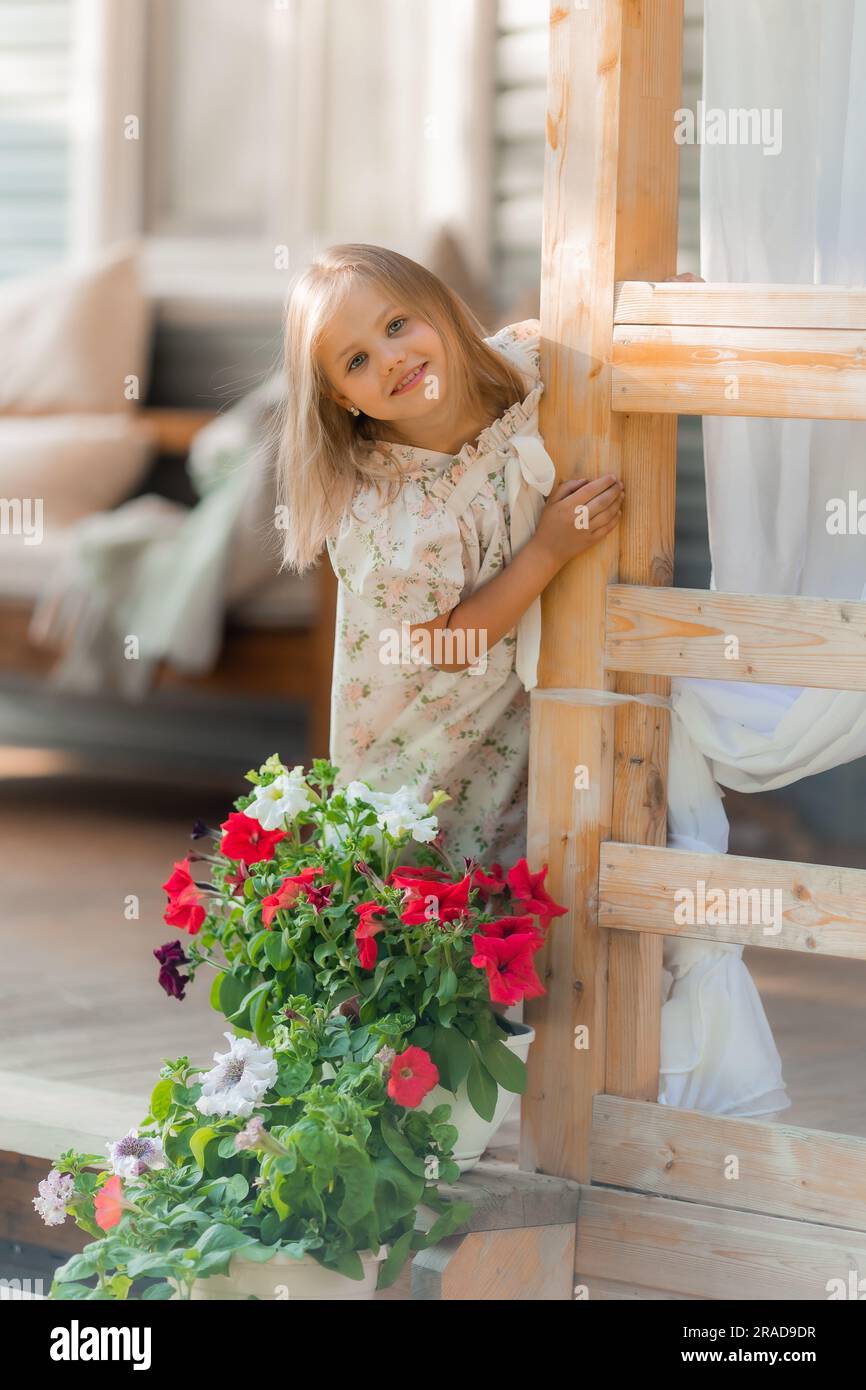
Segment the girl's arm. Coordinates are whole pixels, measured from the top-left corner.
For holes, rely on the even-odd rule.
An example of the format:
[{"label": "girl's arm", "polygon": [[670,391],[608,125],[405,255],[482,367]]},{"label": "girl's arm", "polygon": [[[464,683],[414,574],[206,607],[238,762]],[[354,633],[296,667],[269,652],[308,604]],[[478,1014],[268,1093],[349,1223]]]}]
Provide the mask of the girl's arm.
[{"label": "girl's arm", "polygon": [[[465,643],[455,644],[464,652],[487,652],[514,628],[522,615],[564,565],[608,535],[620,518],[623,496],[622,482],[609,474],[591,482],[573,479],[563,483],[548,498],[534,534],[501,573],[478,589],[451,611],[410,629],[410,641],[416,631],[434,632],[446,628],[455,633],[463,632]],[[434,668],[449,672],[465,671],[472,663],[432,661]],[[580,517],[576,511],[585,508]]]}]

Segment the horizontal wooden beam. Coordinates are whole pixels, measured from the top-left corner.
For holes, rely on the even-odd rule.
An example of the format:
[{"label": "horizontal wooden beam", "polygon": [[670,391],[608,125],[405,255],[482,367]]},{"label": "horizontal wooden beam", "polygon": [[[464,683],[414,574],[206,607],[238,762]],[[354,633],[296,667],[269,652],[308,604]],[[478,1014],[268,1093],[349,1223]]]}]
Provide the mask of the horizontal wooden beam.
[{"label": "horizontal wooden beam", "polygon": [[866,1138],[818,1131],[754,1119],[732,1118],[600,1094],[594,1100],[592,1139],[592,1180],[596,1183],[686,1200],[866,1231]]},{"label": "horizontal wooden beam", "polygon": [[866,330],[866,288],[849,286],[757,283],[671,283],[647,281],[623,281],[616,284],[614,304],[615,325],[689,325],[701,327],[719,326],[808,329]]},{"label": "horizontal wooden beam", "polygon": [[866,1266],[866,1235],[828,1225],[591,1186],[582,1190],[577,1234],[576,1285],[585,1287],[590,1303],[598,1294],[604,1298],[612,1280],[621,1286],[671,1293],[707,1299],[824,1301],[853,1281],[854,1293],[846,1296],[858,1298],[857,1282]]},{"label": "horizontal wooden beam", "polygon": [[866,602],[792,596],[752,596],[703,590],[630,585],[609,585],[607,591],[606,630],[606,665],[608,670],[848,690],[866,690]]},{"label": "horizontal wooden beam", "polygon": [[696,852],[606,841],[601,844],[599,879],[599,927],[797,951],[866,961],[866,870],[721,854]]},{"label": "horizontal wooden beam", "polygon": [[615,327],[612,348],[611,401],[614,412],[798,418],[866,419],[866,330],[628,325]]}]

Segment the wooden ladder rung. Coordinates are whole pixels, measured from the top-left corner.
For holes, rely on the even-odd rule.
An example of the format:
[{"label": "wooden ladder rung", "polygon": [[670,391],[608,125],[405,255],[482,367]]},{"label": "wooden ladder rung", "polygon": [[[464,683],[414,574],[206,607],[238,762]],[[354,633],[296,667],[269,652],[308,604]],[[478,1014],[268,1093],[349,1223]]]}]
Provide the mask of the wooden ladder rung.
[{"label": "wooden ladder rung", "polygon": [[846,690],[866,690],[866,602],[813,597],[737,594],[694,589],[614,584],[607,587],[605,667],[611,671],[791,685]]},{"label": "wooden ladder rung", "polygon": [[[699,939],[719,943],[760,946],[849,959],[866,959],[866,870],[769,859],[604,841],[600,847],[599,888],[599,925],[606,928]],[[711,897],[719,889],[724,897]]]},{"label": "wooden ladder rung", "polygon": [[615,299],[611,378],[612,406],[615,411],[733,416],[852,419],[866,419],[866,290],[837,286],[799,286],[700,284],[671,285],[648,282],[619,282]]}]

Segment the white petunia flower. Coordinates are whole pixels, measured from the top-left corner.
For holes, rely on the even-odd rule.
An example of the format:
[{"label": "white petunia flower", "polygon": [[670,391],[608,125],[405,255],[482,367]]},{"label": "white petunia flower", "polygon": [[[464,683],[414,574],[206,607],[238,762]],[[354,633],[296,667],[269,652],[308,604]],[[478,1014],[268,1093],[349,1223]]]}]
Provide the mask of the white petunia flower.
[{"label": "white petunia flower", "polygon": [[230,1051],[224,1054],[214,1053],[214,1061],[218,1064],[210,1072],[197,1075],[197,1080],[203,1082],[203,1092],[195,1104],[201,1113],[209,1115],[249,1117],[262,1097],[276,1081],[278,1069],[271,1049],[260,1046],[252,1039],[238,1037],[227,1031],[224,1035],[230,1042]]},{"label": "white petunia flower", "polygon": [[304,768],[297,764],[290,772],[280,774],[268,785],[255,787],[253,799],[245,809],[244,814],[256,820],[267,830],[283,829],[287,820],[291,820],[312,803],[310,791],[304,780]]},{"label": "white petunia flower", "polygon": [[166,1162],[162,1142],[159,1138],[139,1138],[137,1129],[132,1129],[120,1140],[106,1145],[114,1174],[127,1178],[135,1178],[150,1170],[162,1169]]},{"label": "white petunia flower", "polygon": [[34,1207],[47,1226],[62,1225],[66,1218],[66,1206],[71,1202],[74,1189],[72,1174],[61,1174],[57,1169],[52,1169],[46,1178],[40,1181],[38,1185],[39,1196],[32,1199]]},{"label": "white petunia flower", "polygon": [[432,840],[438,832],[438,817],[428,814],[426,803],[419,800],[411,788],[405,785],[392,793],[375,792],[362,782],[356,781],[350,783],[344,791],[349,802],[363,801],[377,811],[377,826],[397,838],[410,833],[415,842],[426,843]]}]

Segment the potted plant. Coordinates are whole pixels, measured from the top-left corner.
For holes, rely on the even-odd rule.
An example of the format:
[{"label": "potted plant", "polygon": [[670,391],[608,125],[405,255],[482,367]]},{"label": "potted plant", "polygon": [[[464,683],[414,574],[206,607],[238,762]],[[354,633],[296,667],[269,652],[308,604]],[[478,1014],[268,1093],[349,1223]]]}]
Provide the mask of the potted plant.
[{"label": "potted plant", "polygon": [[290,996],[305,995],[330,1012],[340,1007],[350,1019],[357,1056],[371,1057],[378,1020],[391,1019],[390,1045],[399,1053],[414,1047],[429,1052],[442,1084],[428,1104],[450,1101],[459,1135],[456,1156],[462,1170],[477,1162],[515,1096],[526,1089],[525,1059],[534,1033],[503,1016],[504,1009],[544,992],[533,963],[552,918],[565,911],[544,890],[545,867],[532,874],[524,858],[508,870],[467,859],[456,869],[438,832],[436,809],[448,797],[440,791],[425,805],[407,788],[383,794],[358,781],[337,789],[335,767],[318,759],[310,772],[285,766],[276,755],[247,776],[254,789],[235,800],[233,812],[217,831],[200,824],[194,828],[195,846],[164,885],[169,897],[165,921],[190,933],[189,945],[169,941],[157,951],[162,986],[177,998],[202,966],[215,969],[210,1001],[235,1027],[265,1042],[272,1019]]},{"label": "potted plant", "polygon": [[[228,1032],[229,1051],[214,1056],[215,1066],[202,1074],[184,1057],[165,1065],[141,1128],[109,1145],[108,1157],[64,1152],[34,1202],[47,1224],[58,1224],[68,1213],[95,1239],[57,1271],[50,1297],[75,1299],[258,1298],[364,1299],[394,1281],[409,1254],[449,1235],[468,1214],[469,1205],[442,1197],[436,1185],[459,1175],[450,1153],[456,1136],[445,1105],[423,1110],[418,1103],[435,1083],[435,1067],[419,1050],[399,1066],[389,1040],[400,1033],[396,1021],[383,1018],[368,1029],[363,1044],[345,1014],[330,1014],[304,997],[291,997],[275,1020],[269,1045]],[[418,1223],[423,1208],[430,1212],[426,1231]]]}]

